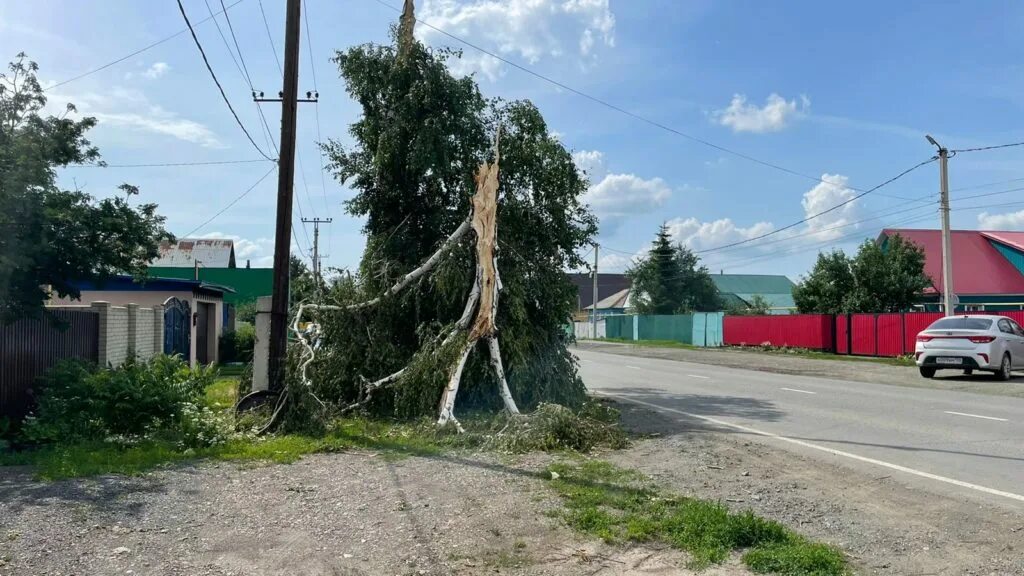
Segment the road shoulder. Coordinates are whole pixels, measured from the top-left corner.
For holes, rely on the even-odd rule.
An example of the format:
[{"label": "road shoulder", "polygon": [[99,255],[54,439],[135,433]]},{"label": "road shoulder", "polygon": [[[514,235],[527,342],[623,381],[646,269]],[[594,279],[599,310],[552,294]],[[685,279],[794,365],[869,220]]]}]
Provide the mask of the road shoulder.
[{"label": "road shoulder", "polygon": [[635,468],[675,491],[696,497],[721,500],[736,510],[748,509],[785,524],[811,538],[844,548],[862,572],[874,574],[1024,574],[1024,557],[1019,550],[1024,543],[1024,513],[908,487],[896,476],[883,471],[868,473],[806,457],[774,446],[760,438],[713,429],[701,422],[670,416],[641,407],[619,402],[624,424],[636,434],[648,436],[629,450],[610,454],[608,459],[618,465]]}]

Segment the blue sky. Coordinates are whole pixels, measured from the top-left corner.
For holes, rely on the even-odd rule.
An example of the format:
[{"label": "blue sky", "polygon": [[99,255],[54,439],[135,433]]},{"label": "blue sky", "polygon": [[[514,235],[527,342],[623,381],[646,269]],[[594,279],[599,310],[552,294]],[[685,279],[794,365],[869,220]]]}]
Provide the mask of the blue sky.
[{"label": "blue sky", "polygon": [[[929,164],[877,192],[817,219],[727,251],[714,248],[776,230],[845,200],[885,180],[935,153],[923,136],[929,132],[951,149],[1024,141],[1024,61],[1018,33],[1024,26],[1024,4],[1014,1],[889,3],[554,0],[426,0],[417,2],[419,18],[572,87],[680,132],[820,180],[785,173],[689,140],[600,105],[467,48],[454,72],[476,74],[484,95],[532,99],[592,179],[587,198],[602,220],[603,269],[622,270],[631,255],[645,249],[659,224],[667,222],[676,238],[701,251],[711,270],[741,273],[785,273],[795,279],[808,269],[819,249],[851,248],[884,226],[937,227],[936,204],[906,198],[937,197],[938,165]],[[91,136],[109,164],[243,160],[259,158],[221,100],[189,36],[184,34],[103,70],[49,90],[55,111],[69,101],[101,121]],[[52,85],[112,61],[184,28],[176,3],[109,0],[100,3],[44,0],[0,3],[0,51],[8,60],[22,50],[39,63],[43,85]],[[271,166],[265,163],[165,168],[67,168],[61,182],[104,197],[123,181],[140,186],[143,200],[158,202],[172,232],[182,236],[200,225],[258,180]],[[329,60],[335,49],[384,40],[398,13],[374,0],[307,0],[312,59],[303,33],[300,90],[320,90],[319,126],[322,137],[350,141],[347,128],[359,113]],[[1007,191],[1024,185],[1024,147],[960,154],[950,161],[954,227],[1024,230],[1024,191]],[[344,214],[341,204],[352,192],[321,171],[315,106],[306,103],[299,112],[299,155],[305,180],[296,178],[296,202],[303,215],[335,218],[322,234],[327,266],[355,267],[362,250],[361,222]],[[268,266],[272,253],[276,174],[271,174],[242,200],[194,234],[236,238],[240,257]],[[257,0],[245,0],[228,9],[254,86],[271,94],[279,90],[280,76]],[[213,66],[244,123],[260,146],[267,148],[249,91],[211,20],[195,27]],[[275,47],[283,47],[284,0],[262,0]],[[193,23],[210,16],[204,0],[184,1]],[[431,45],[459,45],[420,24],[418,34]],[[267,103],[263,108],[276,140],[279,108]],[[307,251],[313,229],[297,229],[298,249]]]}]

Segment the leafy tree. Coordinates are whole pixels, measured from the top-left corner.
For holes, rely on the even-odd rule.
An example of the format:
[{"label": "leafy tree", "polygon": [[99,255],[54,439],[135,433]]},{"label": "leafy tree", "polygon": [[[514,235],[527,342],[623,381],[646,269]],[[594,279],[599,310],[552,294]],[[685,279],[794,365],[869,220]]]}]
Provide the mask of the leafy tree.
[{"label": "leafy tree", "polygon": [[770,314],[771,304],[763,295],[756,294],[751,298],[750,302],[745,304],[737,303],[730,307],[726,312],[730,315],[765,315]]},{"label": "leafy tree", "polygon": [[864,312],[896,312],[910,309],[924,290],[932,284],[931,279],[924,273],[925,257],[923,250],[915,244],[896,234],[879,243],[868,240],[861,245],[857,255],[850,265],[856,282],[851,308]]},{"label": "leafy tree", "polygon": [[700,265],[699,257],[680,243],[673,245],[667,227],[664,223],[660,228],[647,257],[627,270],[627,274],[632,284],[633,302],[639,314],[672,314],[696,311],[713,311],[722,309],[721,299],[706,267]]},{"label": "leafy tree", "polygon": [[[38,66],[20,53],[0,78],[0,321],[8,322],[23,316],[40,314],[51,291],[62,297],[78,298],[79,293],[72,284],[82,280],[100,281],[113,274],[126,272],[141,275],[149,261],[158,256],[159,241],[173,237],[163,229],[164,218],[156,213],[156,204],[131,205],[129,199],[139,193],[136,187],[126,184],[120,186],[121,195],[99,200],[83,192],[62,190],[57,186],[56,169],[72,163],[97,162],[100,153],[86,138],[86,132],[96,124],[95,118],[74,119],[42,115],[46,100],[36,76]],[[69,103],[67,112],[75,111]]]},{"label": "leafy tree", "polygon": [[[460,55],[446,50],[431,50],[410,39],[400,52],[397,38],[389,45],[363,45],[336,54],[335,61],[351,95],[362,107],[362,115],[350,128],[354,144],[327,143],[324,147],[336,177],[357,191],[346,207],[351,214],[365,218],[366,247],[357,275],[336,278],[324,299],[333,303],[352,303],[376,296],[426,259],[469,213],[475,169],[492,153],[493,135],[501,125],[498,225],[499,269],[503,286],[498,311],[503,357],[512,393],[520,407],[528,408],[544,401],[572,404],[582,401],[584,389],[563,340],[563,328],[575,307],[575,291],[562,271],[583,265],[576,252],[596,233],[596,220],[579,201],[588,186],[566,149],[549,132],[540,112],[528,101],[484,100],[472,77],[453,78],[444,62]],[[473,234],[468,235],[452,249],[429,275],[379,305],[351,313],[324,313],[319,316],[323,330],[322,351],[312,366],[320,400],[342,404],[357,398],[361,377],[382,377],[408,364],[439,331],[459,319],[474,280]],[[407,374],[390,394],[376,393],[370,410],[407,416],[436,412],[447,370],[439,360],[436,368]],[[499,406],[486,353],[472,355],[460,388],[458,405]]]},{"label": "leafy tree", "polygon": [[813,269],[793,290],[794,301],[800,313],[821,313],[836,314],[850,312],[850,296],[854,291],[855,282],[849,258],[841,250],[834,250],[829,253],[819,253]]},{"label": "leafy tree", "polygon": [[890,237],[882,244],[867,239],[859,248],[857,254],[852,260],[840,251],[819,255],[813,270],[794,290],[794,299],[800,312],[830,313],[871,312],[895,312],[910,309],[925,288],[932,284],[930,279],[924,272],[925,257],[922,249],[897,234]]},{"label": "leafy tree", "polygon": [[[310,269],[301,258],[293,253],[289,255],[289,286],[291,299],[292,303],[311,302],[317,300],[317,281]],[[325,287],[321,286],[321,290]]]}]

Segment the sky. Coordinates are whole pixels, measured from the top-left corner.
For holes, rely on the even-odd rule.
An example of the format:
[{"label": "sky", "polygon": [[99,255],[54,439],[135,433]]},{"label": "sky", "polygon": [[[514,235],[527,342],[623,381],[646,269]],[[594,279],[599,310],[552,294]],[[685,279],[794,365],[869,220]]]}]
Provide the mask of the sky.
[{"label": "sky", "polygon": [[[647,249],[659,226],[666,223],[674,239],[694,249],[712,272],[784,274],[795,280],[810,269],[819,250],[850,250],[885,227],[937,228],[939,168],[932,162],[861,198],[853,198],[936,154],[925,133],[952,150],[1024,141],[1024,51],[1018,37],[1024,26],[1024,3],[1014,1],[899,3],[876,1],[849,3],[802,1],[783,3],[695,0],[418,0],[418,37],[429,45],[462,48],[463,57],[448,64],[455,75],[474,74],[485,96],[532,100],[591,181],[585,199],[600,219],[600,271],[621,271]],[[140,202],[157,202],[176,236],[234,238],[237,258],[259,267],[271,265],[277,177],[256,147],[274,156],[248,83],[270,96],[280,90],[285,0],[224,0],[246,69],[240,72],[230,31],[218,0],[183,0],[212,67],[255,146],[234,120],[187,31],[92,74],[68,81],[186,29],[175,1],[0,0],[0,53],[9,61],[21,50],[38,63],[50,110],[61,114],[68,101],[99,122],[90,137],[110,167],[69,167],[59,172],[62,185],[105,198],[123,181],[141,188]],[[363,248],[362,221],[345,214],[343,203],[353,192],[326,170],[317,142],[353,143],[347,129],[360,115],[330,59],[336,51],[368,42],[386,42],[401,0],[304,0],[299,92],[319,91],[319,104],[299,104],[294,250],[307,255],[315,233],[300,218],[333,218],[320,229],[324,267],[356,268]],[[1024,230],[1024,150],[1024,146],[956,154],[948,163],[954,228]],[[425,22],[538,74],[530,74],[442,35]],[[275,142],[279,136],[280,106],[260,104]],[[246,163],[163,167],[118,167],[127,164],[225,162]],[[801,222],[845,201],[844,206]]]}]

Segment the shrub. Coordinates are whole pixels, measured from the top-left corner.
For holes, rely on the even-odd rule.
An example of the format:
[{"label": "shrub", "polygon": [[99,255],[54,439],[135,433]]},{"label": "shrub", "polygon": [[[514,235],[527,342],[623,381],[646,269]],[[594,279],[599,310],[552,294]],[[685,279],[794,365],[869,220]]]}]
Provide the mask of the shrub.
[{"label": "shrub", "polygon": [[39,390],[37,412],[26,420],[22,434],[30,441],[41,443],[54,442],[66,443],[101,440],[129,443],[154,438],[174,439],[188,446],[210,444],[213,430],[220,430],[220,424],[204,421],[213,418],[212,412],[203,409],[205,388],[214,381],[215,371],[201,368],[193,369],[178,357],[159,356],[147,362],[130,359],[115,369],[102,369],[92,364],[79,361],[65,361],[50,370],[42,380]]},{"label": "shrub", "polygon": [[578,413],[556,404],[542,404],[531,414],[500,418],[495,419],[495,428],[499,430],[487,441],[490,447],[506,452],[521,453],[533,451],[570,450],[585,452],[599,446],[622,448],[628,443],[625,434],[618,425],[618,411],[596,401],[588,401]]},{"label": "shrub", "polygon": [[246,324],[242,324],[234,331],[225,331],[220,337],[220,357],[223,362],[240,362],[244,363],[251,362],[254,354],[255,338],[255,329],[252,325]]}]

